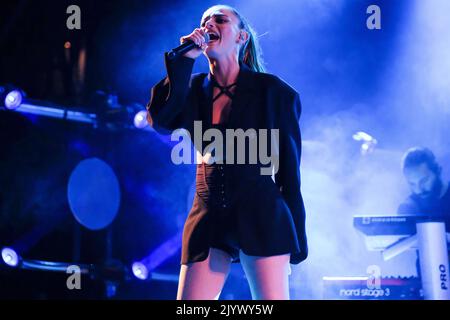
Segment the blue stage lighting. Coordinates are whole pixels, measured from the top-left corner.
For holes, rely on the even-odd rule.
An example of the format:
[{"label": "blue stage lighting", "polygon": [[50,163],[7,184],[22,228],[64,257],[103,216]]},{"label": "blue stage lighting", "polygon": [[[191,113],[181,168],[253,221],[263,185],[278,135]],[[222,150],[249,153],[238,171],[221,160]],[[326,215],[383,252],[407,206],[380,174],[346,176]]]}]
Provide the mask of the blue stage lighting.
[{"label": "blue stage lighting", "polygon": [[141,280],[146,280],[148,277],[148,270],[146,266],[140,262],[134,262],[132,265],[132,269],[133,275],[137,278]]},{"label": "blue stage lighting", "polygon": [[99,230],[105,228],[113,222],[119,211],[121,199],[121,193],[118,179],[114,171],[109,164],[98,158],[89,158],[81,161],[72,172],[69,179],[67,190],[67,195],[70,208],[77,221],[90,230]]},{"label": "blue stage lighting", "polygon": [[11,267],[17,267],[19,263],[19,257],[15,250],[6,247],[4,248],[3,248],[1,253],[4,263]]},{"label": "blue stage lighting", "polygon": [[147,112],[144,110],[140,110],[142,111],[137,112],[134,118],[134,126],[139,129],[141,129],[145,128],[148,124],[146,118]]},{"label": "blue stage lighting", "polygon": [[5,107],[8,109],[13,110],[17,109],[21,104],[23,99],[23,93],[19,90],[15,89],[17,90],[13,90],[8,93],[7,94],[4,100]]}]

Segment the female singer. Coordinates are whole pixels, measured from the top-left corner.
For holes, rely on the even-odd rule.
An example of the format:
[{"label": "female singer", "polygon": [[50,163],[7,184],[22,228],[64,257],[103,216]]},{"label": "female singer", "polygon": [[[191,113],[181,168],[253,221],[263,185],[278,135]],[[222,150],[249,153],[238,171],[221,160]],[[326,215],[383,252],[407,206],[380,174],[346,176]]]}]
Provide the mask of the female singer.
[{"label": "female singer", "polygon": [[[290,263],[297,264],[307,258],[307,244],[305,230],[305,212],[300,186],[301,137],[299,123],[301,105],[298,93],[278,77],[264,72],[254,31],[243,17],[233,7],[218,5],[205,10],[200,26],[189,35],[181,37],[181,43],[190,40],[198,46],[183,55],[173,58],[165,55],[167,76],[152,88],[151,99],[147,106],[147,120],[154,129],[163,134],[182,127],[193,135],[194,121],[201,121],[203,129],[215,129],[226,137],[226,129],[265,129],[269,130],[278,129],[278,141],[270,142],[277,145],[278,169],[272,168],[272,176],[261,173],[262,163],[250,164],[228,163],[229,148],[222,156],[209,154],[214,161],[203,161],[197,164],[196,189],[193,205],[185,223],[182,240],[182,254],[177,299],[218,299],[229,272],[231,263],[240,262],[247,277],[253,299],[289,299],[289,285]],[[203,53],[209,63],[209,73],[192,74],[193,62]],[[203,154],[203,144],[194,143],[195,147]],[[204,41],[207,32],[209,41]]]}]

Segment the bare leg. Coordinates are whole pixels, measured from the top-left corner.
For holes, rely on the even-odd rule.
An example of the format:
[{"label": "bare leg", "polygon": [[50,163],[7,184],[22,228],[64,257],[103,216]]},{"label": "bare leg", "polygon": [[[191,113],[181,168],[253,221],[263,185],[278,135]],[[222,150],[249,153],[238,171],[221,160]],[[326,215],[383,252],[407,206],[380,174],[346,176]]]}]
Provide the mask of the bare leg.
[{"label": "bare leg", "polygon": [[227,277],[229,273],[232,259],[230,255],[219,249],[211,248],[207,259],[204,261],[181,265],[177,296],[177,300],[209,300],[218,299],[222,290]]},{"label": "bare leg", "polygon": [[288,277],[290,273],[290,267],[289,263],[290,259],[290,254],[265,257],[253,256],[246,255],[241,249],[240,254],[240,260],[248,280],[253,300],[289,300],[289,281]]}]

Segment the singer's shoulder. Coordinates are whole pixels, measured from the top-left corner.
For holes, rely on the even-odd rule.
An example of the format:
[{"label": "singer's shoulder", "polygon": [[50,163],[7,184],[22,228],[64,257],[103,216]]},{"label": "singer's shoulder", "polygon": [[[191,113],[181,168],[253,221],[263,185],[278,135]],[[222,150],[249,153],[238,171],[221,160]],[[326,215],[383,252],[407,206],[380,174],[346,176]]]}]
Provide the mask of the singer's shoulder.
[{"label": "singer's shoulder", "polygon": [[208,75],[207,73],[192,73],[190,79],[191,84],[201,84]]},{"label": "singer's shoulder", "polygon": [[254,72],[255,76],[259,78],[263,83],[271,89],[281,93],[282,94],[289,96],[294,96],[298,95],[298,93],[296,89],[286,81],[280,77],[274,74],[262,72]]},{"label": "singer's shoulder", "polygon": [[209,74],[203,72],[201,73],[195,73],[191,74],[191,79],[203,78]]}]

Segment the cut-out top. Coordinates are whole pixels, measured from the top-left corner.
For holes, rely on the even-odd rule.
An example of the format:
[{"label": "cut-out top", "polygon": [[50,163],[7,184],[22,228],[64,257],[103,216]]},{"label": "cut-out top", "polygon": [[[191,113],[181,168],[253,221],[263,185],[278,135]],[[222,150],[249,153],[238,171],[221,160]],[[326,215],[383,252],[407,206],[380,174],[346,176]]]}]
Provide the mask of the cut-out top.
[{"label": "cut-out top", "polygon": [[[212,99],[213,113],[213,124],[224,123],[227,121],[229,114],[231,110],[232,101],[236,93],[231,92],[230,89],[236,86],[237,82],[234,83],[227,86],[222,86],[218,84],[216,80],[212,77],[211,79],[213,88],[216,87],[221,91]],[[231,100],[229,103],[225,103],[223,106],[214,108],[214,104],[218,98],[224,94]],[[214,122],[215,119],[218,119],[218,122]]]}]

